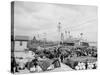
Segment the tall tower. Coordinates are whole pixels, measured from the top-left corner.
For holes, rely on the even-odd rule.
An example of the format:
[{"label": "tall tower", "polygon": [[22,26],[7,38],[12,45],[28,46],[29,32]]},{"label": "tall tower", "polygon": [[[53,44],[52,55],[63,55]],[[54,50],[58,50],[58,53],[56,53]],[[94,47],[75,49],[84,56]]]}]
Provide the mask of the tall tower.
[{"label": "tall tower", "polygon": [[64,40],[64,35],[65,34],[61,33],[61,40],[62,44]]},{"label": "tall tower", "polygon": [[61,22],[59,22],[58,25],[58,31],[60,34],[61,30]]},{"label": "tall tower", "polygon": [[61,42],[61,22],[59,22],[58,25],[58,34],[60,35],[58,35],[60,39]]},{"label": "tall tower", "polygon": [[67,39],[67,31],[65,29],[65,39]]},{"label": "tall tower", "polygon": [[70,31],[68,31],[68,35],[70,39],[71,34],[70,36]]},{"label": "tall tower", "polygon": [[83,33],[80,33],[80,38],[83,39]]},{"label": "tall tower", "polygon": [[80,33],[80,40],[82,43],[83,39],[83,33]]}]

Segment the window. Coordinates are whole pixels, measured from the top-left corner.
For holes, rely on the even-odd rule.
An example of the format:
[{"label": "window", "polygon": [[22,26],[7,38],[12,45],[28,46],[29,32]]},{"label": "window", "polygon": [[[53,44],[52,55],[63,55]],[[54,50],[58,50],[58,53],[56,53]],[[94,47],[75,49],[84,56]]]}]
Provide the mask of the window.
[{"label": "window", "polygon": [[22,46],[22,41],[20,41],[20,46]]}]

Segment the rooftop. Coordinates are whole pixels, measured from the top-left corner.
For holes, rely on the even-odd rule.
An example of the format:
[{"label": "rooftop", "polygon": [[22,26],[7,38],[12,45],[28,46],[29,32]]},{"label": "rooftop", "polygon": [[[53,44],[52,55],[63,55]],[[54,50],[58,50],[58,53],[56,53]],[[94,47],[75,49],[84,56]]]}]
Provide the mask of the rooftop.
[{"label": "rooftop", "polygon": [[19,35],[15,36],[15,40],[18,41],[28,41],[29,39],[29,37],[27,36],[17,36]]}]

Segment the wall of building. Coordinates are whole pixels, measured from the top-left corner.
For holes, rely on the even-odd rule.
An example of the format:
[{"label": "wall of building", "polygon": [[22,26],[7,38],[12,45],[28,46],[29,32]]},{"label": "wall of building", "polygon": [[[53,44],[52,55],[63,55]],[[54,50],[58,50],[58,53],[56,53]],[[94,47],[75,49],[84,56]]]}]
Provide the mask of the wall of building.
[{"label": "wall of building", "polygon": [[89,45],[92,46],[96,46],[97,48],[97,42],[90,42]]},{"label": "wall of building", "polygon": [[15,44],[14,51],[25,51],[23,50],[27,48],[27,41],[15,41]]}]

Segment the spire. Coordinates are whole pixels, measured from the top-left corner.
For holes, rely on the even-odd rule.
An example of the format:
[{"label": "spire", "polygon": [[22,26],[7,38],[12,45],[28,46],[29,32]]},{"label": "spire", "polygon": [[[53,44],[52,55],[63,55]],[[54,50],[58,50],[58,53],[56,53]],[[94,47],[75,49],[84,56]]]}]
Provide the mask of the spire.
[{"label": "spire", "polygon": [[34,35],[33,40],[36,41],[36,37]]}]

